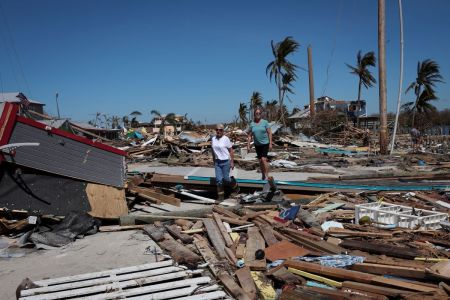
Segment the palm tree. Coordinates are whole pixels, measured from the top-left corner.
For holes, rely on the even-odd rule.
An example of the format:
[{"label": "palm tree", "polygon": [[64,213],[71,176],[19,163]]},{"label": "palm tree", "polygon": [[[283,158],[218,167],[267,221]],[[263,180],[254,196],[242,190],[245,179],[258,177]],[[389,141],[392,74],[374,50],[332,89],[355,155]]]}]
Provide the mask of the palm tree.
[{"label": "palm tree", "polygon": [[376,67],[376,61],[375,52],[371,51],[367,53],[361,58],[361,50],[359,50],[357,54],[357,65],[354,67],[348,64],[345,65],[351,69],[351,73],[357,75],[359,78],[358,92],[358,96],[357,100],[361,100],[361,90],[362,84],[367,89],[375,84],[376,80],[368,69],[369,66]]},{"label": "palm tree", "polygon": [[272,120],[275,116],[274,112],[275,114],[276,107],[278,102],[275,100],[271,100],[273,101],[267,101],[265,104],[265,109],[267,113],[267,117],[269,121],[273,121]]},{"label": "palm tree", "polygon": [[[277,84],[278,92],[278,101],[282,107],[284,98],[283,89],[283,78],[284,74],[289,74],[292,78],[296,78],[296,70],[297,66],[289,61],[287,57],[297,51],[300,46],[293,38],[289,36],[280,42],[274,44],[273,39],[271,42],[272,53],[275,59],[267,65],[266,69],[266,73],[269,77],[271,81],[273,76],[276,84]],[[280,117],[284,125],[284,114],[282,114]]]},{"label": "palm tree", "polygon": [[[256,108],[261,106],[263,102],[263,99],[261,93],[257,91],[254,91],[250,99],[250,114],[251,112],[251,115]],[[250,119],[253,119],[252,114],[251,117]]]},{"label": "palm tree", "polygon": [[247,115],[248,109],[246,104],[244,103],[240,103],[239,108],[239,112],[238,110],[239,117],[241,124],[242,127],[246,125],[248,121],[247,119]]},{"label": "palm tree", "polygon": [[125,128],[129,126],[130,120],[129,122],[129,117],[127,116],[123,116],[122,119],[123,125]]},{"label": "palm tree", "polygon": [[421,62],[419,60],[417,67],[417,75],[416,80],[411,83],[406,90],[405,94],[410,90],[414,89],[414,92],[417,98],[411,108],[413,113],[412,122],[412,128],[414,125],[416,111],[422,112],[431,106],[428,102],[432,100],[437,100],[434,89],[436,83],[440,82],[444,82],[442,77],[440,73],[440,67],[435,61],[428,59]]},{"label": "palm tree", "polygon": [[287,94],[287,93],[294,94],[295,94],[292,88],[293,86],[292,84],[295,80],[295,76],[291,75],[293,74],[285,73],[287,74],[283,74],[282,79],[282,88],[281,86],[282,94],[282,100],[286,96],[290,102],[292,102]]}]

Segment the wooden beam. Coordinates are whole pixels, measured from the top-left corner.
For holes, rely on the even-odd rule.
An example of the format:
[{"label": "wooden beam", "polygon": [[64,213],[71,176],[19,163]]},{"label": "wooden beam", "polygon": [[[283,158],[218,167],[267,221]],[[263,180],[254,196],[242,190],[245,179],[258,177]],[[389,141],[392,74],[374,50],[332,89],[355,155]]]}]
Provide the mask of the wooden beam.
[{"label": "wooden beam", "polygon": [[258,226],[262,234],[267,245],[270,246],[275,244],[279,242],[275,236],[271,226],[262,224]]},{"label": "wooden beam", "polygon": [[392,233],[384,232],[369,232],[355,231],[339,228],[329,228],[326,234],[333,236],[349,236],[354,237],[352,236],[361,237],[369,237],[388,238],[392,238],[393,234]]},{"label": "wooden beam", "polygon": [[409,295],[413,293],[404,290],[391,288],[383,286],[378,286],[376,285],[357,282],[349,281],[345,281],[343,282],[342,283],[342,288],[343,290],[348,289],[355,289],[369,292],[384,295],[390,297],[396,298],[401,296],[402,295]]},{"label": "wooden beam", "polygon": [[372,283],[372,279],[378,276],[369,274],[366,273],[336,268],[323,266],[319,264],[312,263],[300,261],[290,260],[286,260],[283,265],[289,267],[319,275],[336,279],[343,281],[346,280],[350,281],[354,281],[366,283]]},{"label": "wooden beam", "polygon": [[184,244],[188,244],[192,243],[193,239],[192,237],[186,234],[181,233],[180,229],[177,227],[178,226],[174,224],[169,226],[167,225],[165,226],[166,230],[176,239],[177,239],[181,240]]},{"label": "wooden beam", "polygon": [[219,261],[213,252],[208,243],[208,241],[201,236],[197,235],[194,236],[194,240],[193,242],[197,249],[200,253],[204,260],[204,261],[208,263],[208,267],[214,276],[217,277],[220,271],[219,266],[218,268],[219,262]]},{"label": "wooden beam", "polygon": [[257,291],[255,283],[252,278],[249,267],[245,267],[235,271],[236,276],[241,286],[246,293],[252,300],[256,300],[257,298]]},{"label": "wooden beam", "polygon": [[251,299],[246,293],[234,280],[229,274],[223,271],[217,276],[228,291],[232,296],[239,300],[251,300]]},{"label": "wooden beam", "polygon": [[421,256],[421,252],[417,250],[412,248],[400,247],[386,244],[376,243],[365,241],[348,240],[344,240],[339,246],[349,249],[355,250],[359,250],[373,254],[378,254],[407,259],[413,259]]},{"label": "wooden beam", "polygon": [[146,188],[136,187],[131,188],[133,189],[129,189],[133,192],[139,193],[137,194],[140,195],[144,195],[151,199],[153,199],[158,202],[160,203],[164,203],[179,207],[180,207],[181,203],[181,200],[175,197],[170,196],[159,193]]},{"label": "wooden beam", "polygon": [[360,264],[356,264],[350,267],[353,270],[372,274],[383,275],[390,275],[407,278],[424,279],[426,278],[425,268],[421,269],[416,268],[395,266],[375,264],[369,263],[364,263]]},{"label": "wooden beam", "polygon": [[341,288],[342,287],[342,283],[325,277],[317,275],[307,272],[292,268],[289,267],[288,270],[290,272],[303,277],[311,279],[315,281],[321,282],[326,284],[337,288]]},{"label": "wooden beam", "polygon": [[223,224],[221,219],[220,218],[219,214],[213,212],[214,221],[216,221],[217,226],[219,229],[224,241],[225,241],[225,246],[226,244],[228,248],[229,247],[233,246],[233,241],[232,241],[230,236],[227,231],[227,230]]},{"label": "wooden beam", "polygon": [[381,277],[383,276],[378,276],[372,279],[372,283],[380,285],[390,286],[391,287],[404,289],[413,291],[418,292],[436,292],[439,290],[438,286],[434,287],[432,287],[421,285],[418,281],[417,283],[411,282],[406,282],[406,281],[389,278]]},{"label": "wooden beam", "polygon": [[226,254],[224,249],[225,247],[225,243],[222,235],[216,224],[213,220],[209,219],[203,219],[203,224],[204,224],[207,231],[208,236],[213,246],[217,252],[220,258],[226,258]]},{"label": "wooden beam", "polygon": [[214,205],[213,207],[213,211],[220,214],[230,218],[236,219],[240,218],[240,216],[231,211],[226,209],[223,207],[219,205]]}]

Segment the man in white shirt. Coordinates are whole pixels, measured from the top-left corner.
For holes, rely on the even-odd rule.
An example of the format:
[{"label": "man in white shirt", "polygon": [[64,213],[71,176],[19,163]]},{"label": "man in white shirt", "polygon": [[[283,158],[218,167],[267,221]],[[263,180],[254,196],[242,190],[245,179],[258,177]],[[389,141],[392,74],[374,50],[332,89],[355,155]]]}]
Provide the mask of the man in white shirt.
[{"label": "man in white shirt", "polygon": [[224,135],[224,128],[223,124],[217,124],[216,129],[216,135],[212,137],[212,151],[215,170],[218,198],[219,202],[224,200],[224,184],[230,184],[230,170],[234,168],[234,154],[231,142],[228,137]]}]

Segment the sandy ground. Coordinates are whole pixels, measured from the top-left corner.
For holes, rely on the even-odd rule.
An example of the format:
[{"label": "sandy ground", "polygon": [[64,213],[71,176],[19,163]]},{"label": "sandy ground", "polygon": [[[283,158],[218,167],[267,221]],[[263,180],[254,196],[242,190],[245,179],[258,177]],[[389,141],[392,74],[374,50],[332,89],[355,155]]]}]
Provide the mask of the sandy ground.
[{"label": "sandy ground", "polygon": [[148,263],[155,262],[155,256],[144,254],[146,247],[158,247],[148,236],[139,231],[124,231],[122,232],[100,233],[77,240],[75,242],[63,247],[49,250],[39,250],[28,254],[22,257],[4,259],[0,258],[0,299],[4,300],[16,298],[15,293],[17,287],[24,278],[28,277],[32,280],[40,280],[46,278],[52,278],[93,272]]}]

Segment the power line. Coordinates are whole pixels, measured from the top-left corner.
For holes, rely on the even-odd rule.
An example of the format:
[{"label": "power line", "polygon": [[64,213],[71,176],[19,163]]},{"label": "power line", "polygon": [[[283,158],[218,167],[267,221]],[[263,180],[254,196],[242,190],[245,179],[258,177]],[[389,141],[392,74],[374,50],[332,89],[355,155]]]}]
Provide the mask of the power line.
[{"label": "power line", "polygon": [[15,42],[8,23],[4,9],[0,1],[0,9],[4,20],[5,26],[9,39],[10,39],[11,47],[15,56],[20,73],[25,84],[27,89],[27,91],[32,98],[31,88],[30,90],[30,88],[23,69],[19,56],[18,52],[15,46]]},{"label": "power line", "polygon": [[336,48],[336,37],[340,27],[342,15],[342,1],[340,1],[339,6],[339,8],[337,12],[337,16],[335,29],[334,33],[333,44],[332,49],[330,54],[330,58],[327,65],[326,72],[326,79],[323,86],[321,96],[324,96],[328,82],[329,78],[329,71],[334,57],[334,53]]}]

